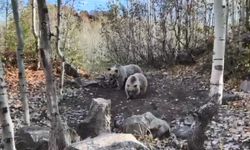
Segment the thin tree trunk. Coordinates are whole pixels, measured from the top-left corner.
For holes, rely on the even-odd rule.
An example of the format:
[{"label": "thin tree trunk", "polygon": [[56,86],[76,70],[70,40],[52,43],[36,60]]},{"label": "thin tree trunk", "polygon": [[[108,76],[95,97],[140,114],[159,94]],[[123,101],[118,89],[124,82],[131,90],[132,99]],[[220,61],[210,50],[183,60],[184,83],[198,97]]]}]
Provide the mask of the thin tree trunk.
[{"label": "thin tree trunk", "polygon": [[148,40],[147,55],[148,63],[151,64],[153,63],[154,56],[153,55],[153,51],[152,51],[154,47],[154,42],[155,28],[153,20],[152,7],[153,7],[152,4],[153,6],[152,0],[148,0]]},{"label": "thin tree trunk", "polygon": [[[228,37],[228,35],[229,31],[228,33],[229,19],[229,12],[230,14],[229,5],[229,0],[226,0],[226,24],[225,31],[226,29],[225,34],[225,38],[226,36],[225,41],[226,45],[228,45],[230,45],[228,44],[230,41]],[[229,50],[228,46],[227,47],[225,50],[226,53],[230,52],[229,51]],[[229,55],[226,55],[225,58],[225,59],[229,59]]]},{"label": "thin tree trunk", "polygon": [[[235,1],[234,0],[230,3],[232,3],[232,8],[231,12],[232,11],[231,18],[232,26],[231,24],[232,34],[232,41],[234,41],[235,33]],[[234,47],[234,44],[233,45]]]},{"label": "thin tree trunk", "polygon": [[50,105],[51,111],[51,127],[49,145],[49,150],[62,150],[67,146],[69,145],[69,141],[66,140],[64,127],[62,121],[60,117],[58,106],[58,99],[56,91],[56,87],[54,82],[54,78],[52,69],[51,54],[50,32],[49,18],[48,9],[46,4],[46,0],[37,0],[39,16],[40,29],[41,33],[40,50],[43,65],[44,69],[44,73],[46,78],[46,92],[48,104]]},{"label": "thin tree trunk", "polygon": [[[186,25],[185,30],[185,50],[188,50],[189,46],[189,32],[187,31],[191,30],[191,26],[190,23],[191,21],[189,19],[189,12],[191,15],[191,10],[192,8],[190,7],[192,7],[190,3],[189,5],[189,0],[186,0],[187,6],[185,17],[185,21]],[[190,8],[188,8],[189,6]]]},{"label": "thin tree trunk", "polygon": [[207,34],[209,29],[209,23],[208,25],[207,22],[207,1],[205,0],[203,1],[204,5],[204,10],[205,8],[204,13],[204,26],[206,27],[207,25],[208,28],[207,29],[205,28],[204,31],[205,29],[204,33],[205,37],[204,35],[204,39],[208,37],[206,36],[209,34]]},{"label": "thin tree trunk", "polygon": [[0,120],[3,133],[2,134],[2,140],[4,148],[4,150],[16,150],[15,146],[14,135],[14,125],[10,116],[10,112],[8,104],[7,87],[7,86],[4,79],[4,72],[3,65],[0,58],[0,107],[1,111],[0,116]]},{"label": "thin tree trunk", "polygon": [[35,39],[36,50],[38,59],[37,65],[37,69],[40,69],[41,65],[40,67],[41,63],[41,58],[39,53],[40,35],[39,37],[37,28],[37,24],[36,20],[37,22],[36,15],[37,17],[36,6],[37,8],[36,0],[31,0],[32,14],[32,32]]},{"label": "thin tree trunk", "polygon": [[242,0],[241,3],[241,9],[242,21],[242,25],[243,29],[245,29],[246,19],[246,11],[247,9],[246,0]]},{"label": "thin tree trunk", "polygon": [[246,24],[245,25],[247,30],[250,31],[250,20],[249,22],[250,16],[250,0],[246,0],[246,14],[245,12],[246,16]]},{"label": "thin tree trunk", "polygon": [[180,43],[181,45],[181,17],[180,16],[181,12],[179,11],[181,11],[180,7],[183,7],[180,5],[182,4],[178,2],[178,0],[176,2],[176,12],[177,26],[177,44],[178,42],[177,46],[178,50],[176,51],[180,51],[181,47]]},{"label": "thin tree trunk", "polygon": [[209,23],[209,30],[208,35],[213,34],[213,32],[210,32],[210,28],[214,26],[214,18],[213,20],[214,16],[213,10],[214,4],[214,2],[210,2],[209,5],[209,9],[208,7],[209,11],[209,19],[208,17]]},{"label": "thin tree trunk", "polygon": [[226,28],[224,11],[225,7],[222,2],[222,0],[217,0],[214,2],[215,22],[214,39],[213,60],[211,77],[210,82],[210,96],[212,96],[216,94],[219,94],[219,98],[218,101],[221,105],[222,102],[223,86],[224,61],[225,45],[225,28]]},{"label": "thin tree trunk", "polygon": [[60,47],[61,49],[60,42],[60,22],[61,18],[60,20],[61,16],[61,0],[57,0],[57,29],[56,44],[57,53],[61,60],[61,70],[60,83],[60,87],[59,92],[60,90],[60,95],[64,94],[63,93],[64,78],[65,70],[65,59],[64,55],[61,50]]},{"label": "thin tree trunk", "polygon": [[9,5],[9,0],[6,0],[5,13],[6,14],[5,19],[5,36],[4,40],[5,44],[5,51],[7,48],[7,39],[6,39],[8,28],[8,17],[9,7],[8,9]]},{"label": "thin tree trunk", "polygon": [[[225,37],[227,38],[228,34],[228,26],[229,22],[228,24],[229,20],[229,0],[226,0],[226,29],[225,29],[226,31],[225,35],[226,33]],[[227,39],[226,42],[228,42]]]},{"label": "thin tree trunk", "polygon": [[239,17],[238,32],[238,39],[239,37],[238,43],[239,47],[238,45],[239,49],[238,48],[239,52],[238,50],[239,54],[242,50],[242,39],[241,41],[242,37],[242,34],[244,31],[243,32],[244,28],[244,19],[243,15],[244,17],[243,11],[244,13],[243,8],[244,8],[243,1],[243,0],[239,1],[239,11],[238,9],[239,13]]},{"label": "thin tree trunk", "polygon": [[23,32],[20,21],[19,17],[18,6],[18,1],[16,0],[11,0],[12,4],[13,14],[15,22],[16,28],[16,32],[18,41],[17,50],[17,60],[19,71],[19,85],[21,98],[23,106],[24,114],[24,118],[25,124],[30,125],[30,121],[29,108],[27,94],[27,85],[25,77],[25,73],[24,58],[24,53],[23,51],[24,47]]},{"label": "thin tree trunk", "polygon": [[232,15],[231,21],[232,19],[232,26],[234,29],[235,23],[235,1],[232,1],[232,14],[231,17]]}]

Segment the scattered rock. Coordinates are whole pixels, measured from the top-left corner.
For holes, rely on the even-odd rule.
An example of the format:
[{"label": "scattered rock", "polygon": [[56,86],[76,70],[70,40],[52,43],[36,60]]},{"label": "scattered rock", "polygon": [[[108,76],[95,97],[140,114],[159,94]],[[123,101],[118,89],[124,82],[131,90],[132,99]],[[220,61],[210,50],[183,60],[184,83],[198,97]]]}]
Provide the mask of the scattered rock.
[{"label": "scattered rock", "polygon": [[67,148],[65,149],[68,150],[110,150],[148,150],[148,148],[144,145],[138,141],[136,139],[133,135],[129,134],[109,134],[105,133],[107,134],[102,134],[94,138],[89,138],[83,141],[78,142],[71,145]]},{"label": "scattered rock", "polygon": [[[177,76],[167,69],[168,75],[162,75],[162,73],[156,71],[146,72],[148,79],[149,77],[150,87],[147,97],[134,101],[127,101],[123,99],[124,91],[114,91],[114,89],[108,88],[93,87],[89,86],[88,88],[73,88],[77,85],[72,85],[69,83],[65,83],[64,99],[60,102],[59,106],[61,114],[67,118],[67,123],[72,127],[76,128],[78,124],[86,118],[92,98],[95,97],[101,97],[112,100],[112,114],[114,114],[114,118],[122,114],[124,118],[139,113],[135,111],[138,110],[142,113],[149,111],[154,112],[153,114],[159,113],[160,119],[164,115],[164,120],[172,121],[179,117],[183,117],[188,112],[206,103],[205,98],[209,89],[209,79],[206,73],[202,71],[198,75],[194,69],[188,67],[184,72],[181,68],[181,74]],[[234,89],[233,93],[236,93],[245,99],[227,104],[222,107],[219,113],[212,122],[206,132],[208,139],[205,143],[206,149],[236,149],[235,147],[250,143],[245,139],[249,139],[250,135],[249,125],[250,117],[249,111],[246,107],[249,102],[250,93],[238,92]],[[32,124],[44,127],[48,127],[50,122],[47,116],[47,103],[44,95],[45,90],[44,75],[43,70],[33,71],[26,69],[29,94],[29,99],[31,119]],[[15,127],[16,130],[23,127],[23,114],[20,105],[20,99],[18,85],[18,69],[16,68],[6,72],[6,79],[8,83],[9,93],[9,102],[11,105],[10,109]],[[170,140],[166,138],[162,140],[153,139],[157,145],[155,149],[169,149],[165,142]],[[118,118],[117,127],[122,122],[123,118]],[[171,124],[171,126],[175,126],[176,123]],[[212,143],[218,143],[217,145],[213,145]],[[219,139],[219,142],[213,142]],[[173,147],[176,149],[181,149],[177,147]],[[73,84],[77,84],[74,80]],[[178,102],[174,100],[178,98]],[[150,105],[154,103],[157,105]],[[187,121],[185,124],[189,124]],[[148,143],[152,141],[151,139]],[[239,149],[244,149],[240,147]]]},{"label": "scattered rock", "polygon": [[148,112],[145,113],[141,115],[135,115],[125,119],[123,127],[123,131],[127,133],[131,133],[135,135],[146,135],[149,133],[150,133],[154,136],[152,137],[158,137],[160,138],[165,137],[170,135],[170,127],[166,121],[160,119],[155,117],[152,113]]},{"label": "scattered rock", "polygon": [[88,137],[94,137],[101,134],[102,133],[106,133],[111,132],[111,126],[110,128],[111,118],[111,102],[110,100],[106,100],[102,98],[95,98],[97,99],[93,99],[92,104],[91,102],[90,109],[88,115],[84,121],[79,124],[77,131],[77,132],[83,140],[84,139]]}]

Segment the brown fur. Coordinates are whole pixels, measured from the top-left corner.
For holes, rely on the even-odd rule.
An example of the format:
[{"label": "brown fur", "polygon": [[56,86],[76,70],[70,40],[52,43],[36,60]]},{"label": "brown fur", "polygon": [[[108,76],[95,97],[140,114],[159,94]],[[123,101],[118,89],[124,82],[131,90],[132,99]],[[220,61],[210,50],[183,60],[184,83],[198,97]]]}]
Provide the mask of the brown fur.
[{"label": "brown fur", "polygon": [[136,73],[143,73],[141,69],[138,65],[132,64],[128,65],[124,65],[126,66],[119,65],[115,65],[112,67],[108,69],[108,71],[110,78],[115,79],[116,81],[116,82],[118,89],[120,89],[124,88],[124,86],[128,77],[131,75],[135,74]]},{"label": "brown fur", "polygon": [[126,82],[125,86],[125,90],[127,97],[127,99],[134,98],[136,98],[137,97],[145,94],[147,90],[148,84],[148,82],[145,76],[141,73],[136,73],[130,76],[129,77]]}]

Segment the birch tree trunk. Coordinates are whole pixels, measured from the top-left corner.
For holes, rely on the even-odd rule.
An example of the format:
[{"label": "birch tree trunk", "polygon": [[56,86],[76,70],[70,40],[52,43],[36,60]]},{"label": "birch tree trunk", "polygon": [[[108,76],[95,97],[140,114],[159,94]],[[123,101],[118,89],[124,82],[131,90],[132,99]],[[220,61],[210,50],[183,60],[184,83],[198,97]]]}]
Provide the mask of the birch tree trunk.
[{"label": "birch tree trunk", "polygon": [[60,84],[60,88],[59,90],[61,97],[63,93],[64,78],[65,70],[65,59],[64,55],[61,50],[60,47],[61,49],[60,42],[60,24],[61,18],[60,20],[61,16],[61,0],[57,0],[57,29],[56,44],[57,53],[61,60],[61,69]]},{"label": "birch tree trunk", "polygon": [[220,94],[219,95],[218,101],[220,105],[222,103],[223,85],[224,62],[225,44],[225,30],[226,26],[225,17],[224,11],[225,13],[225,7],[223,4],[223,0],[218,0],[214,1],[215,23],[214,36],[214,41],[213,58],[212,70],[210,82],[210,96],[212,96],[216,94]]},{"label": "birch tree trunk", "polygon": [[192,134],[189,136],[188,141],[188,145],[189,149],[196,150],[203,150],[204,148],[204,142],[206,138],[205,133],[207,126],[212,119],[214,115],[218,113],[219,106],[222,102],[223,86],[223,79],[224,63],[225,41],[225,30],[226,26],[224,10],[225,10],[225,5],[223,5],[223,0],[215,0],[214,3],[215,25],[214,34],[215,40],[214,38],[213,60],[211,77],[210,84],[210,93],[209,102],[206,104],[200,107],[199,110],[194,113],[193,116],[195,116],[195,121],[192,125]]},{"label": "birch tree trunk", "polygon": [[6,14],[5,19],[5,36],[4,41],[5,45],[5,49],[7,49],[7,41],[6,37],[8,29],[8,20],[9,6],[9,0],[6,0],[5,9],[5,16]]},{"label": "birch tree trunk", "polygon": [[37,20],[36,15],[37,17],[36,6],[37,8],[36,0],[31,0],[32,14],[32,32],[35,39],[36,50],[38,58],[37,69],[40,69],[41,65],[40,67],[41,63],[41,58],[39,53],[40,41],[40,36],[38,35],[37,24]]},{"label": "birch tree trunk", "polygon": [[7,88],[7,86],[4,79],[4,72],[3,65],[0,58],[0,110],[1,108],[0,118],[1,126],[3,131],[2,136],[2,140],[4,148],[4,150],[16,150],[15,146],[14,137],[14,126],[11,119],[10,114],[8,103]]},{"label": "birch tree trunk", "polygon": [[69,146],[69,141],[66,140],[64,127],[62,121],[60,117],[58,106],[58,99],[56,91],[56,87],[54,82],[54,78],[52,68],[51,55],[50,30],[49,17],[48,10],[46,2],[46,0],[37,0],[39,17],[40,29],[41,36],[40,45],[40,52],[46,80],[46,92],[48,104],[50,105],[51,111],[51,127],[49,143],[49,150],[63,150],[68,144]]},{"label": "birch tree trunk", "polygon": [[18,6],[18,1],[16,0],[11,0],[12,4],[13,14],[15,22],[17,38],[18,39],[17,50],[17,60],[19,71],[19,84],[21,99],[23,105],[24,115],[24,120],[25,124],[30,125],[30,121],[29,108],[27,94],[27,85],[25,77],[25,73],[24,58],[24,53],[23,51],[24,47],[23,32],[20,21],[19,17]]}]

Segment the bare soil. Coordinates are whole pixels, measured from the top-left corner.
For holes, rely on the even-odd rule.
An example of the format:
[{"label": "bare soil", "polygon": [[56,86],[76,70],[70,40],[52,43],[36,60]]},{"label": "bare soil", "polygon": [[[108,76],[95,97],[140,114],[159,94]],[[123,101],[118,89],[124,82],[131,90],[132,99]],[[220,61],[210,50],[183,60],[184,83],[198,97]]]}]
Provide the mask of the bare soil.
[{"label": "bare soil", "polygon": [[[75,111],[83,110],[83,114],[80,116],[85,116],[93,98],[103,98],[111,100],[112,118],[126,118],[132,115],[137,114],[141,114],[147,112],[151,112],[158,117],[170,122],[178,117],[187,115],[189,112],[193,111],[197,108],[206,103],[205,98],[207,95],[207,89],[205,83],[201,81],[201,77],[196,76],[183,78],[179,77],[175,77],[158,72],[159,73],[147,73],[146,77],[147,77],[149,83],[149,87],[146,95],[140,98],[133,99],[131,100],[127,100],[124,90],[116,90],[115,88],[111,88],[91,87],[71,90],[74,94],[66,95],[59,105],[63,107],[73,108],[65,113],[66,116],[74,116],[74,114],[78,114]],[[74,121],[80,121],[73,118],[68,117],[70,122],[72,122],[71,125],[78,124]],[[71,92],[67,91],[68,94]]]},{"label": "bare soil", "polygon": [[[183,117],[206,103],[206,99],[209,87],[209,72],[200,72],[196,71],[195,67],[188,67],[182,68],[178,66],[179,69],[156,71],[147,71],[146,76],[149,82],[149,86],[147,94],[143,97],[127,101],[124,90],[120,91],[112,88],[90,87],[75,87],[70,84],[65,85],[64,95],[59,104],[61,115],[67,122],[70,126],[75,128],[80,122],[86,118],[92,99],[100,97],[111,100],[112,125],[113,131],[119,132],[119,126],[115,126],[121,123],[123,119],[135,114],[141,114],[148,111],[153,113],[156,116],[167,121],[172,127],[176,124],[175,120]],[[248,141],[250,141],[250,130],[249,126],[250,116],[250,95],[244,94],[245,96],[243,100],[232,102],[228,105],[220,107],[219,113],[211,123],[206,133],[209,139],[205,142],[206,149],[221,149],[221,148],[234,150],[243,149],[241,145],[250,145]],[[44,126],[46,127],[51,125],[47,114],[47,104],[45,96],[45,86],[44,75],[42,70],[35,71],[30,69],[26,69],[26,74],[28,85],[28,96],[30,108],[31,122],[32,125]],[[23,120],[22,105],[19,94],[18,81],[18,71],[16,68],[6,69],[6,79],[8,86],[9,101],[11,114],[16,129],[24,126]],[[164,142],[162,144],[155,140],[155,149],[166,149]],[[225,87],[233,87],[228,85],[228,82],[226,81]],[[237,91],[237,87],[232,90]]]}]

